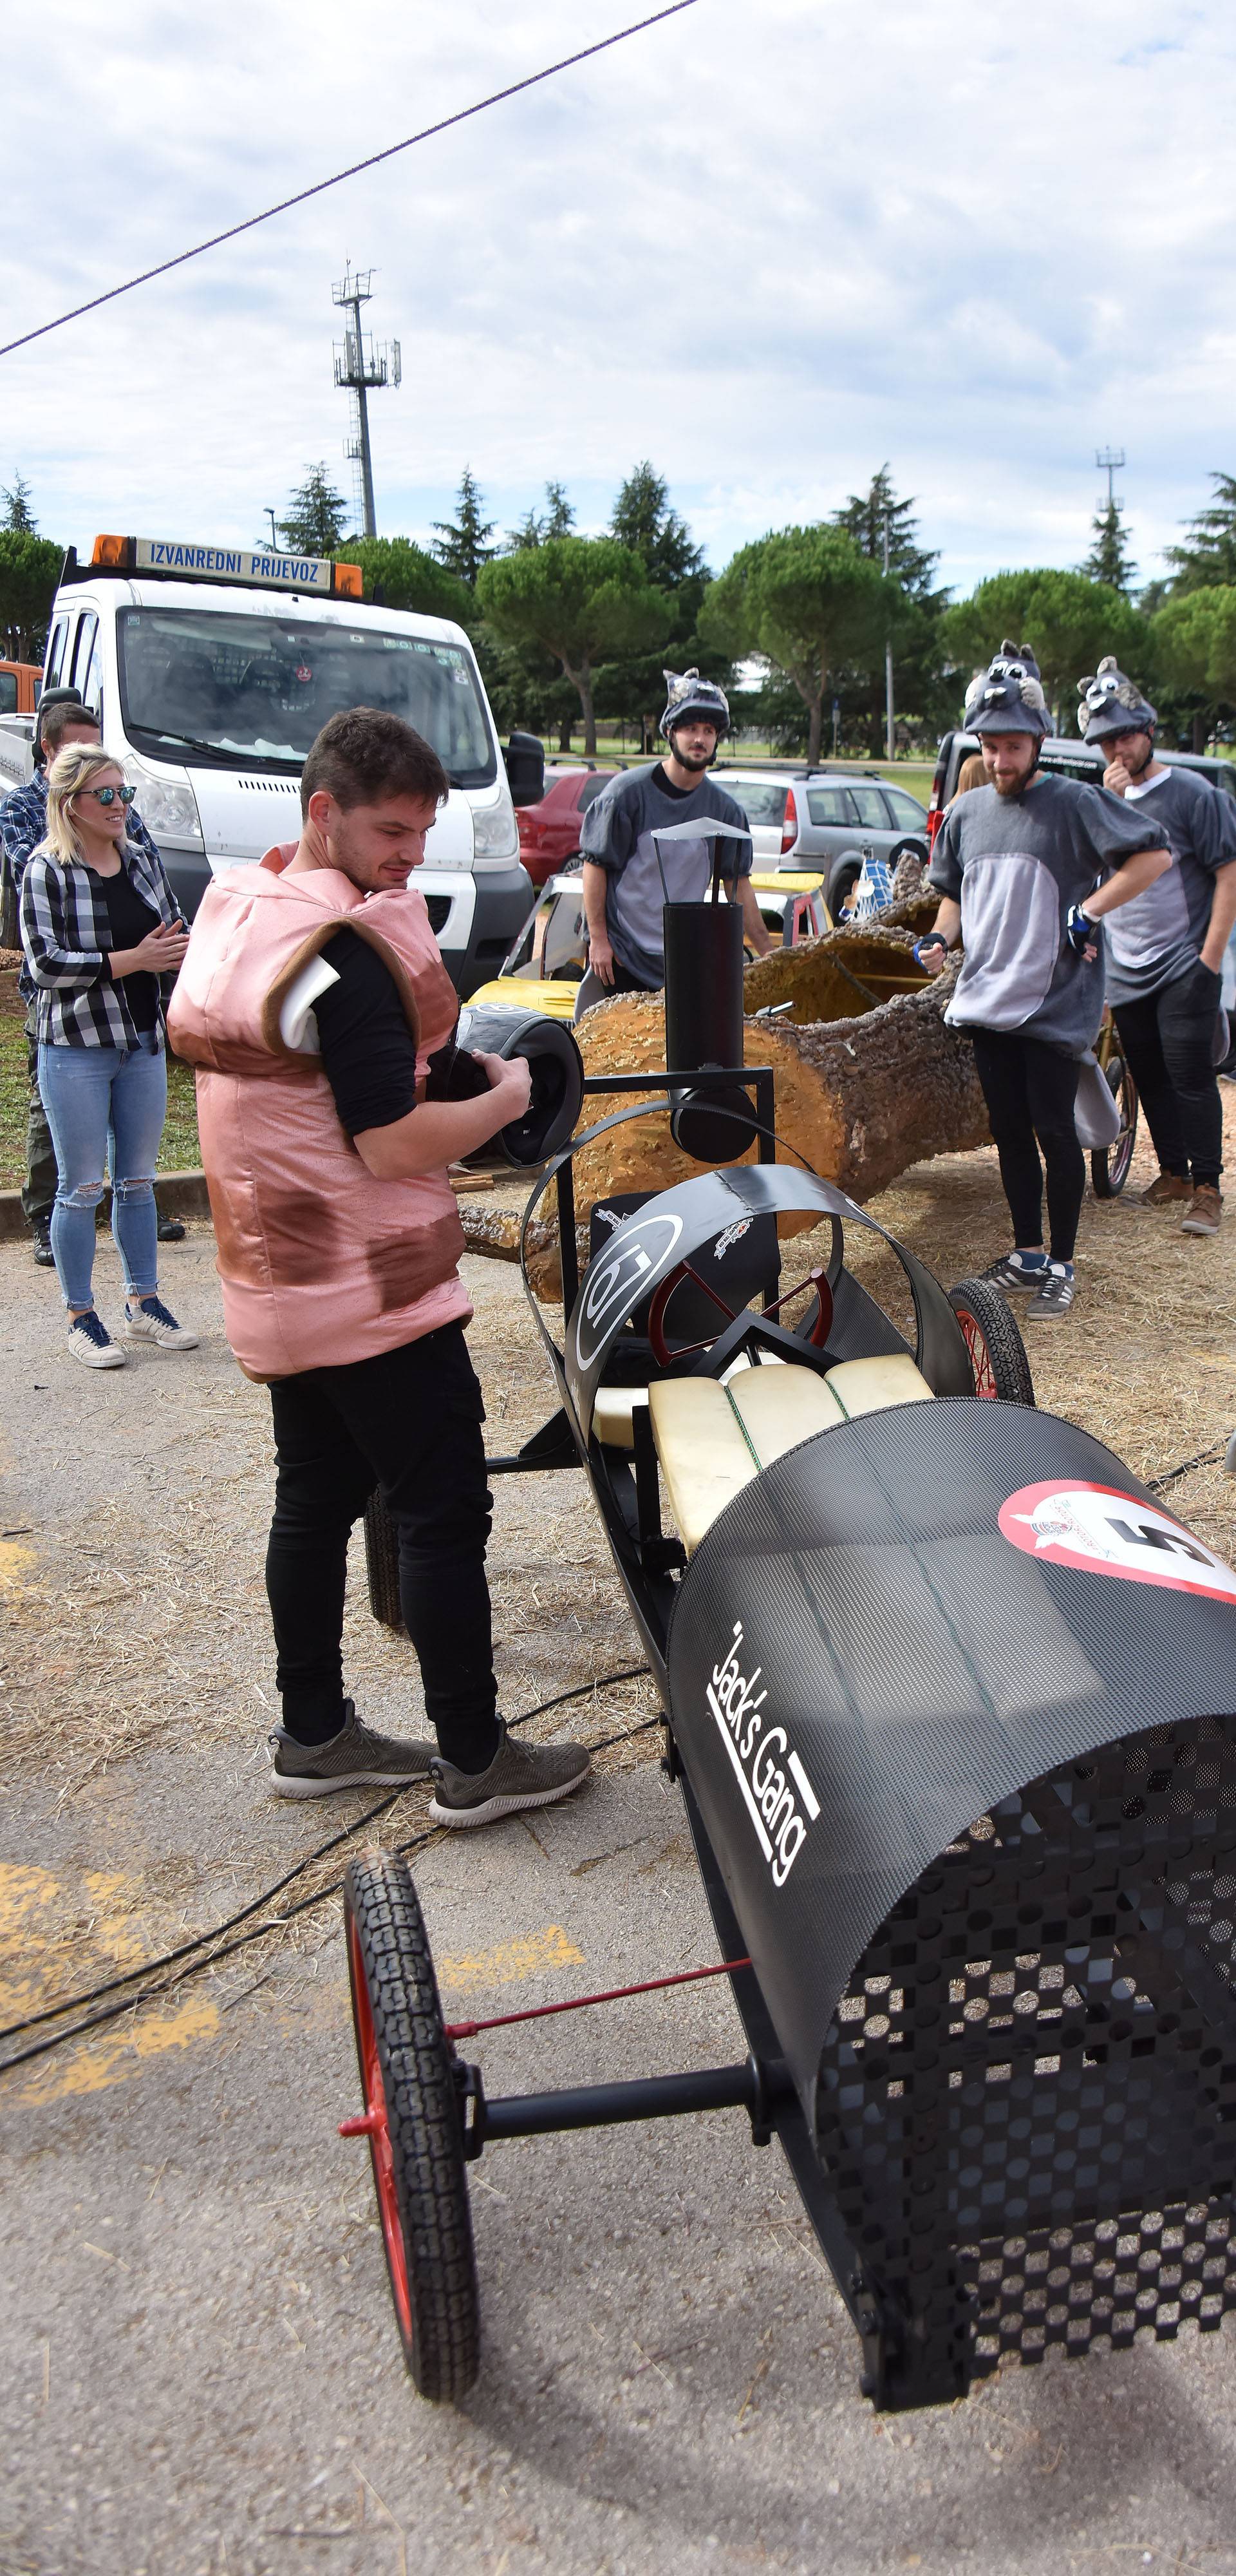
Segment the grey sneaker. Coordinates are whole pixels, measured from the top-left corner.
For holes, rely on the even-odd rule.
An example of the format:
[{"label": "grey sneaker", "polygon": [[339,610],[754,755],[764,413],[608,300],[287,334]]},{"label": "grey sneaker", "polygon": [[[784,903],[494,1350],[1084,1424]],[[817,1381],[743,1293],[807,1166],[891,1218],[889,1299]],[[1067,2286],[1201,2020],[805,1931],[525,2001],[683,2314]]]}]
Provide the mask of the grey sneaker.
[{"label": "grey sneaker", "polygon": [[511,1739],[501,1719],[501,1740],[493,1761],[483,1773],[465,1774],[438,1756],[431,1763],[436,1788],[428,1812],[433,1821],[449,1827],[477,1827],[511,1814],[559,1801],[579,1786],[591,1769],[591,1756],[585,1748],[566,1744],[526,1744]]},{"label": "grey sneaker", "polygon": [[420,1739],[391,1739],[371,1729],[357,1718],[353,1701],[346,1700],[346,1725],[333,1737],[318,1745],[301,1745],[279,1724],[268,1739],[272,1757],[271,1786],[275,1795],[308,1799],[355,1787],[399,1788],[428,1782],[435,1745]]},{"label": "grey sneaker", "polygon": [[172,1314],[157,1296],[151,1295],[139,1301],[135,1306],[127,1305],[123,1331],[126,1339],[135,1342],[144,1341],[166,1349],[191,1350],[199,1347],[197,1335],[187,1328],[180,1326]]},{"label": "grey sneaker", "polygon": [[1075,1280],[1072,1265],[1052,1263],[1037,1293],[1025,1310],[1026,1321],[1054,1320],[1068,1313],[1074,1300]]},{"label": "grey sneaker", "polygon": [[92,1309],[74,1316],[69,1328],[68,1343],[71,1354],[84,1365],[94,1369],[110,1369],[125,1365],[125,1353],[112,1338],[96,1312]]},{"label": "grey sneaker", "polygon": [[995,1285],[1006,1294],[1010,1292],[1032,1293],[1041,1287],[1047,1274],[1047,1265],[1042,1262],[1028,1266],[1017,1251],[996,1261],[980,1274],[983,1279]]}]

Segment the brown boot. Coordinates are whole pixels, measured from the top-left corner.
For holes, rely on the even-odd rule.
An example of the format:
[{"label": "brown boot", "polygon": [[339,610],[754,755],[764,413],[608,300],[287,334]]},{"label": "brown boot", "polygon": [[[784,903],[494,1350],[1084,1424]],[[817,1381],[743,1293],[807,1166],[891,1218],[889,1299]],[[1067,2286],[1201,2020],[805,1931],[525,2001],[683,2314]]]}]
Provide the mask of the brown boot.
[{"label": "brown boot", "polygon": [[1154,1181],[1139,1193],[1137,1204],[1152,1207],[1160,1206],[1171,1202],[1189,1200],[1193,1195],[1191,1183],[1186,1176],[1160,1170]]},{"label": "brown boot", "polygon": [[1222,1197],[1218,1188],[1208,1185],[1200,1185],[1193,1191],[1190,1209],[1181,1226],[1181,1233],[1197,1235],[1213,1235],[1219,1231],[1222,1212]]}]

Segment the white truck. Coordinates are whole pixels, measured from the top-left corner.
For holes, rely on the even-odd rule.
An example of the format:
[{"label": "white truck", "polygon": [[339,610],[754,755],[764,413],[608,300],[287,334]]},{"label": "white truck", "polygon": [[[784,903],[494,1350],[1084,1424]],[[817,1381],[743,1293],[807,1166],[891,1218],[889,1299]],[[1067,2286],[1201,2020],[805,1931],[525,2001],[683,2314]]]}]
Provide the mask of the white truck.
[{"label": "white truck", "polygon": [[[418,876],[443,957],[462,997],[497,972],[533,900],[520,860],[514,803],[534,803],[543,793],[543,754],[536,737],[517,734],[502,752],[471,643],[455,623],[363,602],[359,567],[310,558],[106,535],[97,538],[88,565],[68,554],[52,612],[42,688],[72,687],[100,717],[103,740],[137,790],[137,810],[157,843],[185,917],[191,920],[212,872],[259,860],[270,846],[299,837],[299,774],[312,740],[331,714],[358,704],[381,708],[405,717],[438,751],[452,784]],[[0,799],[31,777],[33,718],[0,716]]]}]

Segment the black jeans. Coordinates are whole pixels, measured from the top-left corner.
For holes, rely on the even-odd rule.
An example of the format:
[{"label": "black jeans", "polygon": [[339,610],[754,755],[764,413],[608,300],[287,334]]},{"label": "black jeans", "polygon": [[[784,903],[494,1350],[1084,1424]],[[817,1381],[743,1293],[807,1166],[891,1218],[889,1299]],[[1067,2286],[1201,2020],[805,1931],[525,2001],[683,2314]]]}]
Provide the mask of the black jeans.
[{"label": "black jeans", "polygon": [[309,1371],[270,1385],[277,1453],[276,1497],[265,1572],[278,1652],[277,1675],[286,1730],[301,1743],[322,1742],[344,1723],[341,1649],[346,1557],[350,1531],[378,1486],[398,1530],[401,1607],[421,1668],[426,1708],[443,1756],[466,1771],[485,1769],[498,1746],[486,1551],[492,1504],[485,1477],[482,1396],[460,1323],[453,1323],[399,1348],[353,1364]]},{"label": "black jeans", "polygon": [[1085,1158],[1075,1128],[1075,1104],[1079,1063],[1057,1049],[1017,1032],[997,1032],[975,1027],[971,1031],[977,1067],[998,1152],[1002,1184],[1011,1213],[1015,1246],[1028,1250],[1042,1245],[1043,1170],[1038,1147],[1045,1163],[1051,1259],[1065,1263],[1072,1260],[1085,1183]]},{"label": "black jeans", "polygon": [[1188,972],[1145,999],[1113,1007],[1118,1032],[1141,1101],[1161,1168],[1180,1177],[1191,1177],[1194,1186],[1218,1186],[1222,1167],[1222,1108],[1214,1062],[1215,1025],[1222,980],[1199,960]]}]

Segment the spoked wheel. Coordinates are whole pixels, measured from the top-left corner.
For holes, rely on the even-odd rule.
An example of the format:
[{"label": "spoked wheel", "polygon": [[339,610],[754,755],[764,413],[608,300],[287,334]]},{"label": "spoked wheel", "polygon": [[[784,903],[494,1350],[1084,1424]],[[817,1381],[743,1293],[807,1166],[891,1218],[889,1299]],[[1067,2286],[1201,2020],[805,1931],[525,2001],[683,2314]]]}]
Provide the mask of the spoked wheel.
[{"label": "spoked wheel", "polygon": [[1136,1143],[1139,1109],[1138,1093],[1127,1064],[1117,1045],[1113,1047],[1101,1069],[1119,1106],[1121,1128],[1112,1147],[1092,1152],[1090,1158],[1092,1182],[1096,1197],[1111,1198],[1121,1193],[1129,1175]]},{"label": "spoked wheel", "polygon": [[391,2291],[407,2368],[420,2394],[434,2402],[458,2400],[473,2386],[479,2365],[479,2305],[459,2105],[442,2019],[431,1954],[411,1872],[398,1858],[372,1853],[349,1867],[344,1884],[345,1926],[358,2058],[364,2099],[364,2114],[341,2124],[341,2135],[368,2137]]},{"label": "spoked wheel", "polygon": [[[726,1323],[736,1322],[738,1310],[732,1309],[716,1289],[690,1262],[682,1261],[667,1276],[654,1295],[649,1311],[648,1338],[656,1361],[661,1368],[710,1349]],[[764,1320],[776,1320],[792,1301],[808,1292],[814,1298],[798,1324],[788,1328],[815,1349],[825,1347],[833,1316],[833,1296],[825,1268],[812,1270],[760,1312]],[[717,1308],[720,1317],[716,1334],[672,1349],[666,1334],[666,1314],[675,1292],[688,1280]]]},{"label": "spoked wheel", "polygon": [[1033,1407],[1035,1398],[1028,1356],[1010,1305],[990,1281],[969,1278],[949,1291],[949,1300],[967,1343],[975,1396]]},{"label": "spoked wheel", "polygon": [[402,1633],[404,1626],[400,1595],[397,1531],[380,1491],[376,1486],[364,1511],[364,1532],[367,1582],[371,1612],[377,1622]]}]

